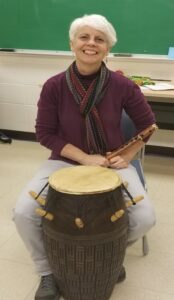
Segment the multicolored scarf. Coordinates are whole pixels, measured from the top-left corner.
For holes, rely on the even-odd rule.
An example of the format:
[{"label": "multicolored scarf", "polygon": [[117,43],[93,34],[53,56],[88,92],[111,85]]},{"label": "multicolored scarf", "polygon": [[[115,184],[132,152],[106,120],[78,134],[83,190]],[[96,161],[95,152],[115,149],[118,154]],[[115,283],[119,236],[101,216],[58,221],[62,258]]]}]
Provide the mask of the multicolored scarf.
[{"label": "multicolored scarf", "polygon": [[96,75],[95,77],[87,88],[81,79],[80,81],[80,75],[77,69],[75,61],[66,71],[66,78],[68,86],[74,97],[75,101],[79,104],[80,112],[83,116],[85,120],[87,141],[88,146],[89,150],[89,153],[102,154],[106,154],[107,145],[105,135],[100,117],[96,107],[102,98],[108,86],[109,78],[109,71],[106,67],[104,63],[102,63],[100,71]]}]

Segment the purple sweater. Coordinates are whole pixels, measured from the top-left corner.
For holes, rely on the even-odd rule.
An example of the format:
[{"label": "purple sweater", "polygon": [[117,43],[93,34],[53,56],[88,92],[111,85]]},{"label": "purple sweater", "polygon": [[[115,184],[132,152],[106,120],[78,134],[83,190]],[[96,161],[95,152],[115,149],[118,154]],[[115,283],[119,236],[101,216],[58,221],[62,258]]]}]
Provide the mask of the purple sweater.
[{"label": "purple sweater", "polygon": [[[49,79],[44,85],[38,103],[38,112],[36,122],[36,132],[37,140],[44,146],[51,150],[51,154],[50,159],[57,160],[67,160],[60,156],[60,153],[63,147],[68,143],[72,144],[77,147],[88,153],[87,143],[85,138],[86,134],[85,127],[85,123],[83,118],[79,111],[79,106],[75,101],[67,85],[65,74],[65,71]],[[108,147],[107,151],[109,151],[117,148],[123,144],[123,140],[121,132],[120,123],[123,108],[134,122],[138,132],[156,122],[153,114],[149,105],[145,99],[138,86],[125,77],[117,73],[110,71],[110,80],[108,88],[103,98],[97,106],[98,111],[104,128]]]}]

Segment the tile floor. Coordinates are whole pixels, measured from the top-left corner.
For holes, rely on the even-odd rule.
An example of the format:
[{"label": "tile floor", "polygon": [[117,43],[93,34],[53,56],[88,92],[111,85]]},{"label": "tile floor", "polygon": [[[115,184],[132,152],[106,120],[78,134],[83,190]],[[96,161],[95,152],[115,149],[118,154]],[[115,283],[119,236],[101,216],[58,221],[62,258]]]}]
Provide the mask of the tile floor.
[{"label": "tile floor", "polygon": [[[125,260],[125,264],[127,273],[127,280],[121,284],[117,285],[113,292],[110,300],[174,300],[174,195],[173,191],[174,183],[174,158],[151,156],[146,156],[144,168],[148,185],[148,190],[156,209],[157,219],[157,225],[149,232],[148,237],[150,248],[149,256],[142,257],[141,244],[141,240],[128,249]],[[48,157],[49,151],[45,149],[35,142],[17,141],[14,140],[12,144],[0,144],[0,202],[1,206],[0,211],[0,300],[33,300],[36,288],[39,280],[35,272],[28,253],[18,235],[12,220],[12,209],[15,203],[19,193],[25,184],[30,179],[37,169],[40,164]]]}]

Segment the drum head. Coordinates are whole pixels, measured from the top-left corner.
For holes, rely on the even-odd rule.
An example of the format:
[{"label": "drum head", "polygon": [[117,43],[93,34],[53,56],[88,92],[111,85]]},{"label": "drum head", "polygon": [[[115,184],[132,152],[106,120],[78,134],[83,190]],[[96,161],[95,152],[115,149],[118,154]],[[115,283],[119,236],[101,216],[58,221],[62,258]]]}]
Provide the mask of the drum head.
[{"label": "drum head", "polygon": [[110,169],[104,167],[96,166],[75,166],[61,169],[53,173],[49,178],[49,183],[51,187],[57,191],[64,193],[71,194],[88,194],[101,193],[111,191],[115,189],[121,185],[122,181],[119,175],[114,171]]}]

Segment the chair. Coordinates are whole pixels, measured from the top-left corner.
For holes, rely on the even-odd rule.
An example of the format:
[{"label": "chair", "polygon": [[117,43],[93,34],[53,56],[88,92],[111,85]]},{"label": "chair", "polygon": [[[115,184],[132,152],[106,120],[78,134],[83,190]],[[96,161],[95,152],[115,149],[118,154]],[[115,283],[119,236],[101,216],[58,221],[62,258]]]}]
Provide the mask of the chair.
[{"label": "chair", "polygon": [[[135,126],[133,122],[126,113],[124,110],[122,114],[121,127],[125,142],[129,140],[134,136],[136,135],[136,130]],[[145,147],[143,147],[139,152],[137,155],[137,157],[131,161],[131,163],[136,169],[140,179],[146,191],[147,191],[147,187],[143,170],[144,156],[145,151]],[[143,255],[147,255],[149,251],[147,236],[146,235],[142,237],[142,249]]]}]

